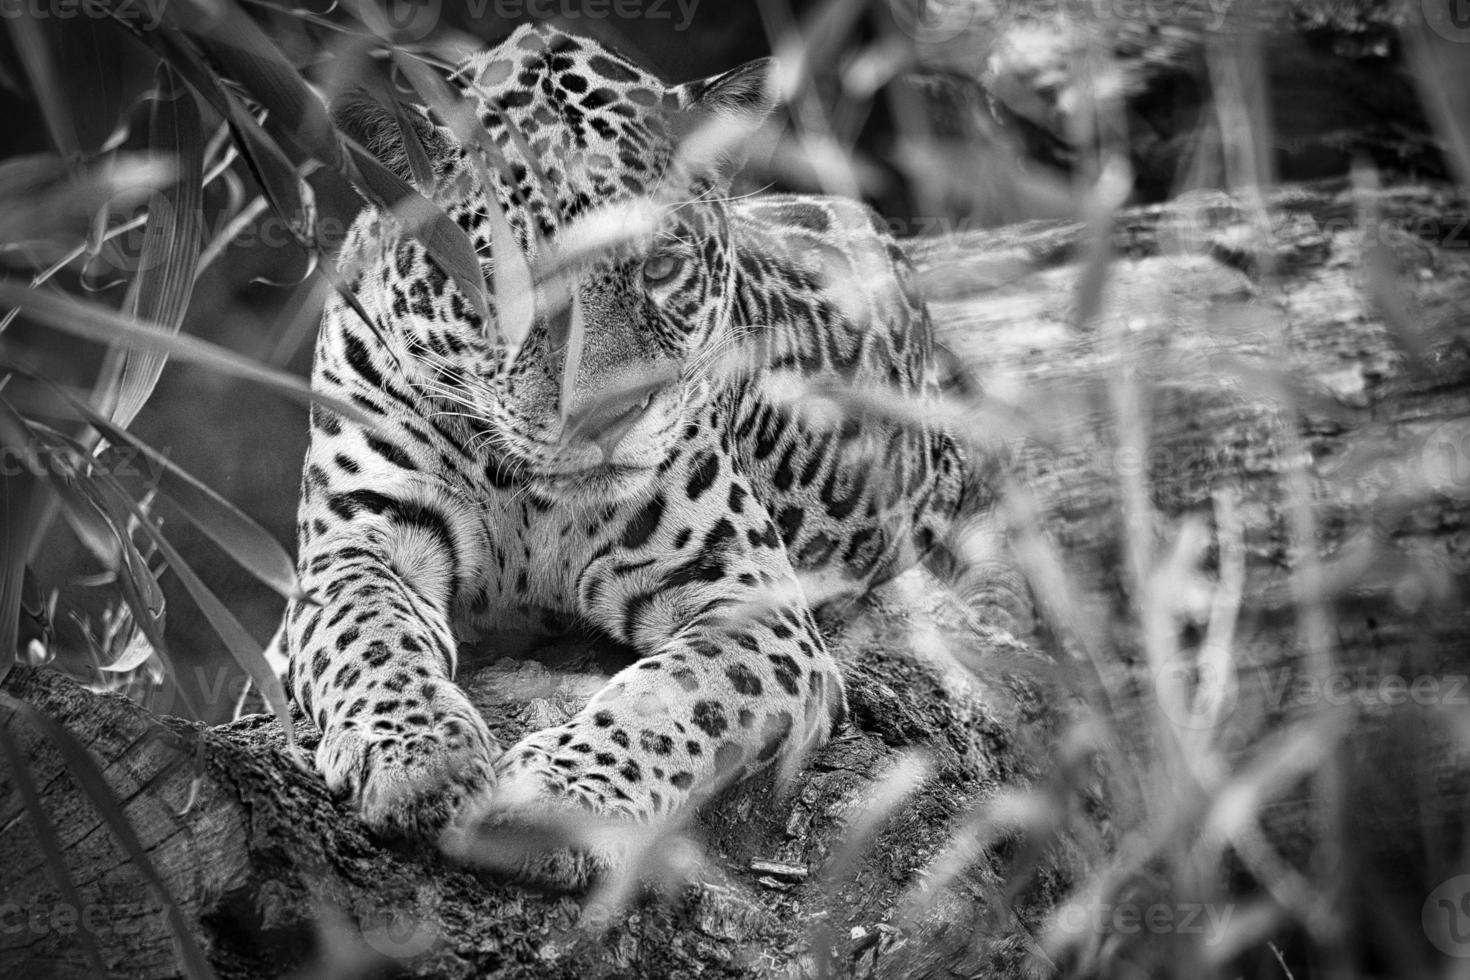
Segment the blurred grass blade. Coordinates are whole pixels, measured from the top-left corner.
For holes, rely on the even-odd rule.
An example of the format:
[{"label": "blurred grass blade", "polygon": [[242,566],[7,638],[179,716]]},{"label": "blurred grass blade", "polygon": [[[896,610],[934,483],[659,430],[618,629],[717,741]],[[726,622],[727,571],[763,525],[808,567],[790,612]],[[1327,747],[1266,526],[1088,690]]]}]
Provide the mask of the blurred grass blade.
[{"label": "blurred grass blade", "polygon": [[274,712],[284,731],[288,744],[294,745],[294,731],[283,686],[265,658],[262,648],[219,599],[204,583],[165,537],[152,519],[110,474],[99,471],[96,475],[99,486],[107,491],[114,501],[131,508],[144,530],[236,661],[248,674]]},{"label": "blurred grass blade", "polygon": [[0,701],[43,732],[57,747],[68,769],[127,855],[137,872],[156,893],[165,910],[184,973],[191,980],[213,978],[215,974],[193,937],[181,912],[110,787],[85,747],[59,723],[36,708],[6,695],[0,694]]},{"label": "blurred grass blade", "polygon": [[[506,361],[511,362],[529,334],[536,316],[536,299],[530,266],[515,236],[494,187],[490,163],[504,175],[507,169],[502,155],[480,121],[473,102],[457,92],[422,61],[409,55],[396,53],[395,62],[429,106],[443,118],[461,144],[470,148],[479,176],[491,232],[492,288],[496,303],[497,319],[495,326],[508,346]],[[503,120],[508,130],[515,131],[509,120]],[[537,154],[528,154],[527,159],[536,160]]]},{"label": "blurred grass blade", "polygon": [[1462,51],[1464,30],[1463,21],[1454,20],[1454,3],[1435,4],[1431,1],[1423,5],[1424,19],[1409,17],[1406,32],[1409,55],[1406,59],[1451,171],[1462,191],[1470,189],[1470,68]]},{"label": "blurred grass blade", "polygon": [[529,336],[536,316],[535,292],[530,267],[516,240],[512,229],[497,196],[489,188],[489,170],[481,166],[481,179],[487,190],[483,196],[489,205],[486,210],[490,220],[492,251],[492,286],[497,306],[497,329],[507,343],[506,364],[512,363]]},{"label": "blurred grass blade", "polygon": [[1083,205],[1083,215],[1087,230],[1082,270],[1077,282],[1073,329],[1079,333],[1087,329],[1103,308],[1113,249],[1112,238],[1117,215],[1132,189],[1133,179],[1130,165],[1121,156],[1110,156],[1104,162],[1094,184],[1089,190]]},{"label": "blurred grass blade", "polygon": [[559,402],[560,421],[564,431],[567,425],[585,340],[585,327],[579,293],[574,292],[570,302],[570,308]]},{"label": "blurred grass blade", "polygon": [[[40,852],[63,901],[74,909],[87,909],[64,857],[63,849],[57,831],[58,820],[46,812],[29,769],[28,760],[10,731],[8,718],[5,724],[0,724],[0,747],[11,773],[11,781],[32,824]],[[83,916],[77,930],[83,951],[95,976],[106,977],[108,972],[87,916]],[[0,703],[18,713],[22,705],[5,695],[0,695]]]},{"label": "blurred grass blade", "polygon": [[[179,333],[194,287],[201,245],[204,139],[197,104],[165,62],[157,68],[157,88],[150,116],[150,149],[173,156],[177,166],[176,182],[151,201],[140,262],[123,305],[124,313],[169,334]],[[119,427],[128,425],[152,394],[167,359],[160,352],[113,347],[102,370],[99,387],[104,399],[111,402],[110,417]]]},{"label": "blurred grass blade", "polygon": [[63,294],[34,290],[16,279],[0,279],[0,307],[21,307],[26,315],[59,331],[103,344],[124,342],[140,348],[158,351],[179,360],[267,386],[303,405],[318,402],[349,419],[371,428],[377,424],[359,409],[343,401],[314,393],[306,379],[266,366],[251,358],[187,334],[168,335],[142,325],[118,311]]}]

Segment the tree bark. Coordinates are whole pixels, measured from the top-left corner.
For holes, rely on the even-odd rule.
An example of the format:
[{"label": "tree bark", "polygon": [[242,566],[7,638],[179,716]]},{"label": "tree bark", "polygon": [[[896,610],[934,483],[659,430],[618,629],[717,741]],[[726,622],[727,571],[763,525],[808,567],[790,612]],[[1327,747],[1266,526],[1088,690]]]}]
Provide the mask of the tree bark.
[{"label": "tree bark", "polygon": [[[213,728],[157,716],[44,669],[13,668],[0,691],[51,716],[88,748],[215,971],[222,977],[288,976],[313,963],[338,976],[378,963],[417,977],[1049,975],[1048,915],[1108,848],[1110,800],[1082,810],[1036,855],[1024,834],[992,833],[1003,805],[1041,799],[1059,779],[1088,782],[1058,739],[1084,697],[1105,699],[1129,758],[1146,758],[1154,677],[1129,610],[1192,518],[1212,535],[1224,493],[1243,527],[1245,579],[1226,732],[1238,756],[1313,706],[1280,685],[1308,675],[1299,628],[1303,566],[1317,569],[1316,606],[1329,615],[1332,666],[1450,680],[1466,672],[1470,477],[1470,377],[1465,310],[1470,309],[1470,232],[1463,203],[1439,188],[1409,187],[1357,198],[1340,186],[1310,186],[1275,194],[1265,222],[1221,194],[1123,213],[1113,226],[1111,264],[1101,278],[1096,237],[1080,225],[1036,224],[912,244],[942,337],[978,372],[989,397],[977,420],[1005,448],[1003,516],[1042,613],[1034,636],[1001,630],[915,570],[828,626],[848,679],[852,724],[785,784],[775,776],[729,791],[653,853],[688,879],[659,898],[604,914],[601,900],[539,895],[376,840],[285,751],[283,732],[265,715]],[[75,930],[90,925],[112,972],[134,978],[182,975],[163,907],[50,741],[0,699],[83,902],[69,912],[8,767],[0,796],[0,970],[11,976],[91,976]],[[1445,787],[1438,797],[1381,790],[1348,817],[1363,867],[1389,866],[1417,845],[1404,828],[1457,841],[1466,783],[1446,751],[1424,765]],[[573,713],[595,683],[584,671],[504,660],[462,678],[504,742]],[[1400,744],[1382,737],[1406,716],[1359,700],[1350,742],[1370,767]],[[1296,788],[1273,813],[1268,829],[1289,856],[1309,851],[1312,790]],[[1292,482],[1310,501],[1312,548],[1292,526]],[[1202,549],[1202,579],[1215,581],[1218,543]],[[1352,681],[1355,691],[1379,691],[1377,675]]]}]

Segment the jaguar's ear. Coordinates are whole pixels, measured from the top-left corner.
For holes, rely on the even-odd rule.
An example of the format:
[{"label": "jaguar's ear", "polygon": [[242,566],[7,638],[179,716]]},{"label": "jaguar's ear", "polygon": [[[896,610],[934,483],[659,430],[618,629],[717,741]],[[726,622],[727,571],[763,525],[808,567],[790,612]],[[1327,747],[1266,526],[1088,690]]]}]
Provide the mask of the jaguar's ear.
[{"label": "jaguar's ear", "polygon": [[686,147],[687,153],[714,170],[716,179],[728,179],[744,163],[750,136],[764,123],[778,103],[775,87],[775,61],[771,58],[760,58],[718,75],[677,85],[673,90],[681,110],[683,135],[694,145]]},{"label": "jaguar's ear", "polygon": [[360,89],[344,95],[332,104],[331,113],[334,122],[341,131],[361,145],[388,169],[404,180],[427,192],[432,189],[426,186],[441,169],[440,165],[453,151],[452,142],[415,107],[400,105],[395,108],[384,105]]},{"label": "jaguar's ear", "polygon": [[774,83],[775,59],[767,57],[755,60],[718,75],[681,84],[674,88],[682,108],[734,117],[744,117],[758,126],[776,106]]}]

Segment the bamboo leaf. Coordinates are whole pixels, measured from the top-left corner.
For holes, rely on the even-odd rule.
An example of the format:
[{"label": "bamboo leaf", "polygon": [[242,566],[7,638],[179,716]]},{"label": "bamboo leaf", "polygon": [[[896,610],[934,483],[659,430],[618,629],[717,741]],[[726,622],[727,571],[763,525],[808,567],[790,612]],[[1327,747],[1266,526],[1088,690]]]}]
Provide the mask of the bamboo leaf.
[{"label": "bamboo leaf", "polygon": [[[456,283],[483,321],[489,322],[482,276],[473,243],[451,218],[358,145],[337,132],[320,101],[279,52],[244,15],[232,9],[224,15],[228,27],[205,23],[190,15],[183,18],[184,25],[234,79],[271,112],[271,125],[302,151],[332,168],[366,195],[377,207],[393,213],[423,245],[430,256]],[[229,119],[247,160],[276,212],[282,215],[303,245],[311,245],[310,221],[301,202],[298,176],[280,149],[243,108],[236,97],[223,89],[186,40],[167,38],[168,32],[151,32],[162,37],[148,39],[214,107]]]},{"label": "bamboo leaf", "polygon": [[393,214],[424,246],[430,257],[450,276],[484,323],[489,321],[478,256],[471,241],[461,228],[440,209],[385,167],[364,148],[348,139],[350,155],[360,177],[360,187],[376,206]]},{"label": "bamboo leaf", "polygon": [[158,582],[133,540],[129,528],[128,512],[118,508],[89,480],[82,478],[70,480],[57,477],[51,484],[64,508],[77,515],[86,514],[100,517],[118,543],[122,566],[116,578],[117,586],[134,622],[150,645],[171,668],[172,658],[164,634],[166,623],[166,603]]},{"label": "bamboo leaf", "polygon": [[50,454],[69,463],[70,474],[47,468],[43,470],[63,507],[74,523],[95,529],[99,523],[117,544],[122,565],[117,582],[123,598],[144,636],[166,661],[170,662],[163,634],[166,604],[162,591],[146,561],[134,544],[129,527],[130,508],[118,509],[89,476],[90,457],[80,444],[42,424],[22,420],[8,403],[0,398],[0,426],[22,429],[31,443],[44,442]]},{"label": "bamboo leaf", "polygon": [[[150,118],[150,148],[174,157],[178,169],[176,182],[151,203],[138,273],[131,283],[123,307],[125,313],[168,334],[178,334],[193,290],[201,248],[204,138],[197,105],[165,62],[158,67],[158,87]],[[153,351],[114,347],[109,353],[99,386],[104,395],[114,400],[109,415],[118,426],[127,426],[151,395],[166,362],[166,355]]]},{"label": "bamboo leaf", "polygon": [[186,39],[167,31],[148,32],[146,39],[179,76],[228,121],[236,145],[273,209],[286,223],[293,236],[304,247],[310,248],[315,240],[312,217],[302,193],[302,183],[290,160],[233,93],[226,90]]},{"label": "bamboo leaf", "polygon": [[164,20],[196,40],[221,74],[241,84],[269,114],[268,125],[307,154],[339,171],[346,166],[336,131],[320,98],[308,87],[298,71],[257,23],[233,2],[201,6],[185,3],[167,5]]},{"label": "bamboo leaf", "polygon": [[435,182],[434,167],[419,137],[417,129],[404,107],[397,99],[389,99],[388,104],[393,113],[396,126],[400,135],[414,181],[421,193],[428,194],[432,192]]}]

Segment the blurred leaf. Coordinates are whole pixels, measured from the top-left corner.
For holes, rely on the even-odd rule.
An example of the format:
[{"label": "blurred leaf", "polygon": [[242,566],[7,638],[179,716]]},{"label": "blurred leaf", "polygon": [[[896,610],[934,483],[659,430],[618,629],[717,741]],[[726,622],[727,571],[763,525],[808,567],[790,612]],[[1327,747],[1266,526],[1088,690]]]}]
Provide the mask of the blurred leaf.
[{"label": "blurred leaf", "polygon": [[[0,693],[0,702],[41,730],[57,747],[68,769],[130,859],[135,870],[156,893],[164,908],[185,975],[194,980],[213,978],[215,974],[195,941],[181,912],[111,789],[86,748],[59,723],[34,707],[7,695]],[[8,755],[14,746],[7,736],[0,744],[4,744]]]},{"label": "blurred leaf", "polygon": [[142,325],[117,311],[63,294],[34,290],[17,280],[0,278],[0,306],[20,307],[33,319],[68,334],[101,343],[125,342],[139,348],[158,351],[185,362],[265,385],[304,405],[316,401],[359,424],[372,428],[376,423],[352,404],[313,392],[307,379],[268,367],[248,357],[190,335],[168,335]]},{"label": "blurred leaf", "polygon": [[45,243],[83,233],[99,210],[110,207],[129,207],[144,200],[151,190],[162,187],[174,178],[175,169],[171,160],[139,153],[119,154],[76,174],[69,173],[62,158],[52,152],[19,156],[0,164],[0,243],[7,247],[29,242]]},{"label": "blurred leaf", "polygon": [[[57,833],[58,821],[45,811],[29,768],[29,762],[7,724],[0,724],[0,751],[6,759],[11,781],[32,824],[41,854],[62,899],[73,909],[87,909],[64,857],[63,848]],[[104,977],[109,974],[87,917],[83,917],[81,928],[77,929],[83,951],[95,976]],[[16,712],[26,706],[6,695],[0,695],[0,703]]]},{"label": "blurred leaf", "polygon": [[[178,334],[195,284],[203,219],[203,134],[197,106],[167,64],[158,66],[157,90],[150,118],[150,146],[156,152],[169,154],[177,161],[178,173],[173,185],[151,201],[139,267],[123,305],[123,312],[168,334]],[[101,372],[98,391],[111,403],[110,416],[118,426],[126,427],[149,398],[163,370],[167,357],[159,352],[116,347],[111,350]]]},{"label": "blurred leaf", "polygon": [[72,161],[81,154],[77,125],[72,114],[73,108],[85,103],[64,84],[63,76],[56,72],[52,55],[53,49],[35,16],[6,16],[10,30],[13,47],[31,84],[31,89],[41,107],[51,141],[67,161]]},{"label": "blurred leaf", "polygon": [[346,166],[338,136],[320,97],[307,86],[301,74],[264,32],[236,3],[196,4],[176,3],[167,5],[164,20],[199,42],[210,60],[223,75],[241,84],[253,99],[269,112],[268,125],[312,157],[341,172]]}]

